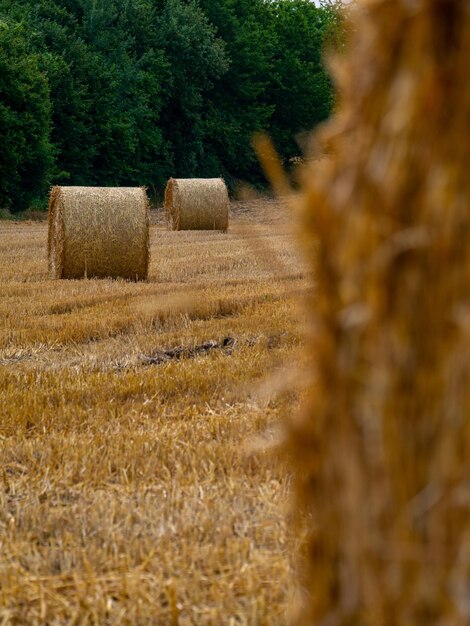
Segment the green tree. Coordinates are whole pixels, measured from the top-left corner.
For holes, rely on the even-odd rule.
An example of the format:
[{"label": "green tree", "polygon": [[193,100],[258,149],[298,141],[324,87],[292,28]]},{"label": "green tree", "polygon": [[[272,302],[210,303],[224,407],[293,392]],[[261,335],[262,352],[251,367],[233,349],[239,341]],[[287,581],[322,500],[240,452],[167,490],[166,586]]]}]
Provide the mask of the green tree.
[{"label": "green tree", "polygon": [[184,2],[180,0],[167,0],[157,20],[157,31],[161,39],[161,43],[171,67],[171,78],[167,85],[165,106],[160,119],[162,132],[172,146],[174,157],[174,171],[176,176],[187,177],[207,174],[216,175],[221,173],[219,167],[207,168],[207,127],[203,121],[214,95],[214,86],[217,80],[227,72],[229,65],[224,42],[216,36],[215,29],[196,2]]},{"label": "green tree", "polygon": [[300,153],[296,137],[311,130],[330,116],[334,101],[334,94],[330,77],[326,70],[323,59],[326,38],[332,35],[336,17],[335,10],[328,6],[318,7],[308,0],[274,0],[267,7],[271,15],[271,22],[276,35],[277,44],[273,60],[274,70],[266,95],[268,100],[274,107],[270,125],[270,131],[284,159]]},{"label": "green tree", "polygon": [[261,180],[261,175],[257,158],[251,147],[251,138],[256,131],[268,131],[275,105],[267,101],[265,94],[272,78],[273,66],[273,56],[276,45],[275,34],[272,27],[269,13],[263,0],[222,0],[216,3],[209,0],[199,0],[211,22],[215,25],[218,34],[225,42],[230,62],[229,70],[216,83],[212,98],[207,104],[204,122],[206,126],[206,159],[209,164],[217,163],[226,176],[252,181]]},{"label": "green tree", "polygon": [[48,185],[52,164],[52,150],[49,140],[51,110],[48,83],[41,71],[38,55],[30,51],[22,25],[0,18],[0,128],[2,143],[0,154],[0,207],[18,211],[27,208],[32,201],[44,195]]},{"label": "green tree", "polygon": [[23,20],[30,47],[38,54],[41,68],[48,81],[52,106],[51,141],[54,147],[55,163],[53,174],[53,182],[72,184],[89,184],[93,182],[94,160],[96,153],[96,137],[93,132],[92,120],[94,114],[93,101],[88,82],[89,67],[93,65],[92,51],[80,35],[80,27],[78,19],[64,6],[66,2],[59,4],[53,0],[14,0],[0,0],[12,19]]},{"label": "green tree", "polygon": [[[299,153],[294,137],[329,116],[334,94],[321,57],[326,35],[330,36],[338,14],[331,5],[318,7],[307,0],[89,0],[0,0],[0,15],[7,15],[1,36],[6,53],[1,56],[4,96],[2,100],[2,129],[11,144],[9,169],[4,164],[1,183],[4,189],[23,189],[22,199],[14,203],[15,192],[8,192],[9,205],[24,206],[33,195],[26,190],[42,188],[38,180],[62,183],[81,185],[145,185],[161,188],[168,176],[225,176],[229,182],[239,179],[257,183],[263,178],[250,142],[255,131],[271,133],[283,158]],[[29,88],[35,96],[26,95]]]}]

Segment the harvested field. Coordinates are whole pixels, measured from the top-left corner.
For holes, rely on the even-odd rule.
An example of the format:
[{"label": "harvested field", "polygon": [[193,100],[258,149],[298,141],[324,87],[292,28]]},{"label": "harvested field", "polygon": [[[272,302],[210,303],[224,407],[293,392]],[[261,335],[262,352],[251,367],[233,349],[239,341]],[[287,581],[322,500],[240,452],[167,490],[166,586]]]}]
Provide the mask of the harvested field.
[{"label": "harvested field", "polygon": [[286,518],[288,483],[284,473],[264,448],[275,443],[282,420],[299,401],[296,389],[283,390],[279,385],[292,363],[303,363],[301,297],[309,285],[284,208],[271,200],[232,205],[230,233],[166,232],[159,213],[152,214],[150,279],[144,283],[109,280],[52,281],[47,273],[47,223],[0,223],[0,459],[0,624],[18,624],[239,625],[285,624],[287,601],[291,595]]}]

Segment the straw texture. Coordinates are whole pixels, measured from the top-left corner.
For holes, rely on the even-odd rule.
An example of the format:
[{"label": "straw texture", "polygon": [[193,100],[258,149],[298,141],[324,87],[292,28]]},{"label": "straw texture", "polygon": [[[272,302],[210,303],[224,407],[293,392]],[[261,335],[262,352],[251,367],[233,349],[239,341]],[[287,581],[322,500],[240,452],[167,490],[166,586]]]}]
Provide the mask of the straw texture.
[{"label": "straw texture", "polygon": [[51,189],[49,208],[49,236],[48,245],[49,267],[51,274],[54,278],[111,277],[141,280],[147,279],[149,258],[149,205],[145,188],[55,187]]},{"label": "straw texture", "polygon": [[171,178],[166,186],[164,206],[170,223],[173,230],[211,230],[226,231],[228,227],[228,216],[229,200],[227,188],[223,179],[175,179]]},{"label": "straw texture", "polygon": [[470,162],[470,13],[468,0],[418,0],[414,2],[363,0],[354,18],[350,46],[344,59],[335,66],[341,99],[338,114],[317,140],[331,158],[319,175],[314,164],[304,171],[305,229],[309,236],[312,263],[318,288],[310,304],[311,325],[312,379],[307,407],[290,425],[289,443],[294,475],[296,534],[300,542],[298,569],[303,598],[296,623],[304,625],[367,626],[462,626],[470,623],[470,181],[468,170]]}]

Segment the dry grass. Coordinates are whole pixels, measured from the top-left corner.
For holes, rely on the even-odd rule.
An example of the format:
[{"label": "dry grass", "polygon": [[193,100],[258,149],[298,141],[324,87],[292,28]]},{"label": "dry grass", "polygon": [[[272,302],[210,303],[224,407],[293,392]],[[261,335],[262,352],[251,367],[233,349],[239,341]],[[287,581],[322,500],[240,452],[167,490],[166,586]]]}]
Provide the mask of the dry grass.
[{"label": "dry grass", "polygon": [[310,403],[304,413],[292,422],[290,442],[294,460],[298,530],[303,540],[299,573],[305,592],[298,623],[344,626],[463,626],[470,623],[470,343],[469,339],[470,249],[470,141],[470,88],[469,84],[470,16],[468,0],[427,0],[420,2],[362,1],[354,20],[351,49],[336,70],[342,99],[336,118],[327,126],[321,139],[331,157],[318,176],[313,162],[306,173],[306,233],[321,240],[311,259],[319,286],[311,305],[311,347],[314,358]]},{"label": "dry grass", "polygon": [[226,231],[228,227],[229,202],[228,191],[223,179],[175,179],[171,178],[168,182],[165,192],[165,209],[170,223],[173,230],[209,230]]},{"label": "dry grass", "polygon": [[107,277],[140,280],[147,278],[149,259],[149,205],[145,188],[56,187],[52,188],[50,196],[48,246],[49,265],[52,277],[57,278]]},{"label": "dry grass", "polygon": [[151,226],[152,260],[147,284],[108,280],[50,281],[45,256],[47,225],[34,223],[0,224],[0,416],[0,624],[25,624],[232,625],[284,625],[290,587],[288,541],[284,521],[288,482],[282,470],[265,454],[250,455],[247,450],[275,440],[278,424],[299,398],[294,391],[276,396],[270,385],[258,394],[258,384],[274,371],[281,379],[287,363],[304,360],[300,343],[298,295],[308,287],[285,216],[278,204],[263,202],[254,208],[234,206],[231,233],[165,232],[162,226]]}]

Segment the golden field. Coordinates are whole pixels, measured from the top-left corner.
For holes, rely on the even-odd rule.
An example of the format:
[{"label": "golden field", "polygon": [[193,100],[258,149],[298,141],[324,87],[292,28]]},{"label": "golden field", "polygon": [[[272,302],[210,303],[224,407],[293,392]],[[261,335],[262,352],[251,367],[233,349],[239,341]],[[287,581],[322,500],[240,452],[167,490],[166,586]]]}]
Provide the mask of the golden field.
[{"label": "golden field", "polygon": [[276,202],[260,200],[232,205],[229,233],[167,231],[157,212],[152,218],[150,275],[147,283],[104,280],[50,281],[46,261],[47,223],[0,223],[0,624],[45,624],[268,625],[285,624],[292,588],[287,530],[288,478],[271,453],[285,418],[298,404],[298,393],[292,387],[292,365],[303,365],[301,297],[310,286],[285,209]]}]

